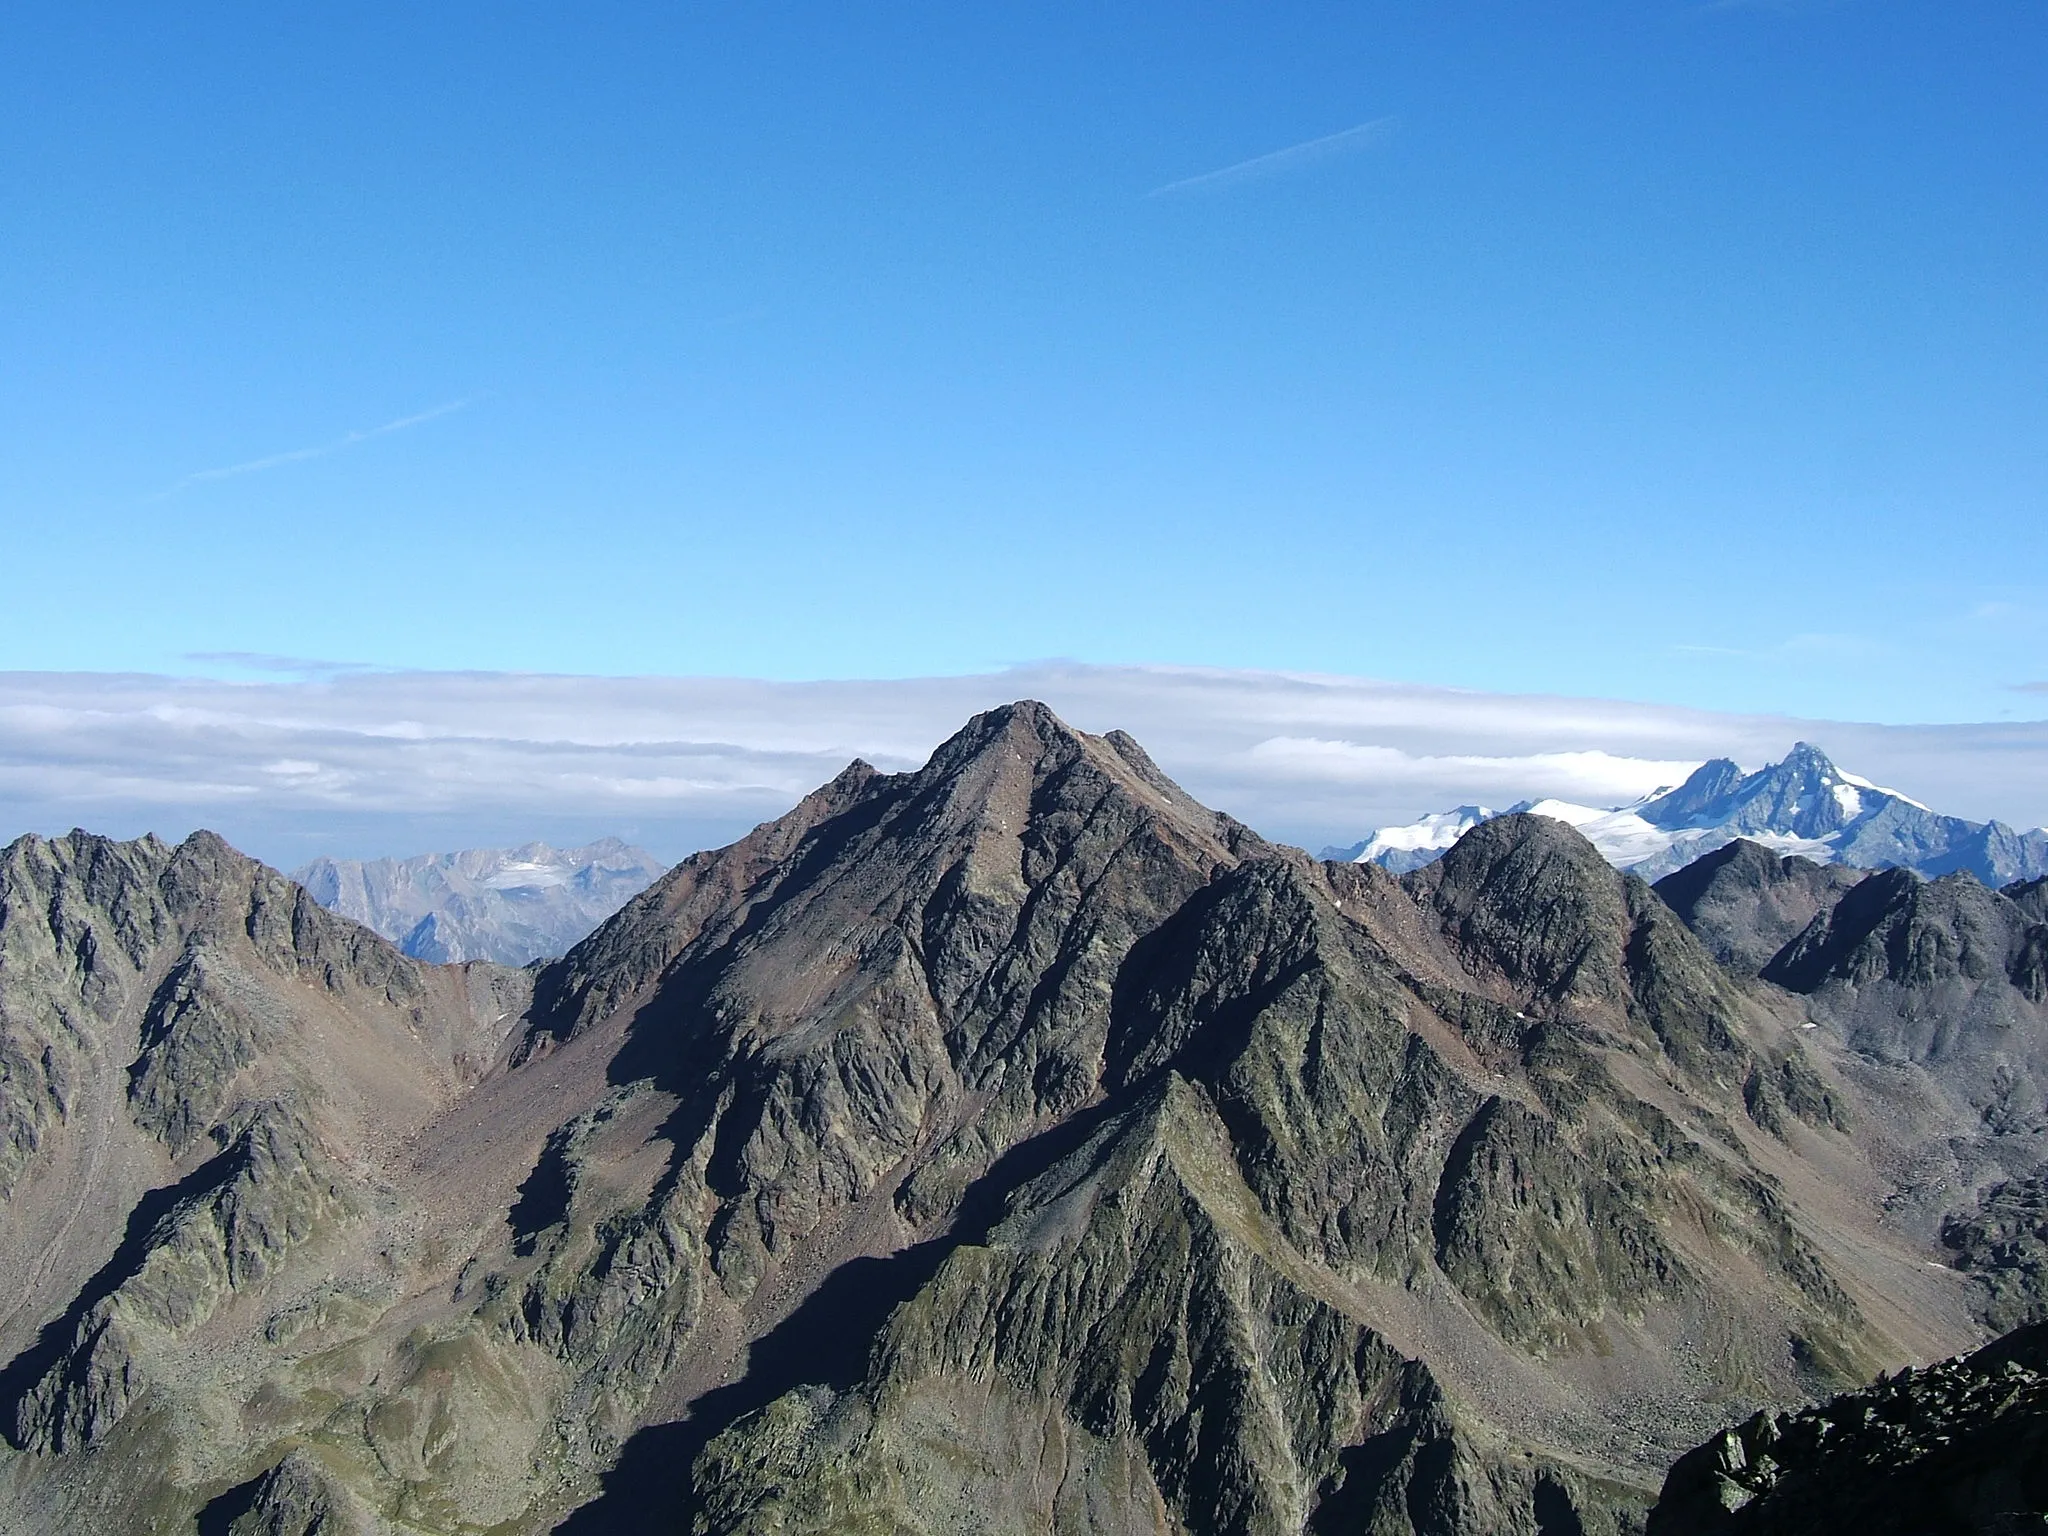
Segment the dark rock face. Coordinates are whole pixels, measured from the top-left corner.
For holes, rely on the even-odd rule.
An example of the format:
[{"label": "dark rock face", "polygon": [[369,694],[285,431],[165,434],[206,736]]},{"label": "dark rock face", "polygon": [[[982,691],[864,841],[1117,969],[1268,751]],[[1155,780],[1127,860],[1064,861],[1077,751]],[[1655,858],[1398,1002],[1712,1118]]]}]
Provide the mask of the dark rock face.
[{"label": "dark rock face", "polygon": [[1831,910],[1846,891],[1863,878],[1864,872],[1839,865],[1822,865],[1801,857],[1781,857],[1746,839],[1738,839],[1656,882],[1655,890],[1722,963],[1746,974],[1756,974],[1823,912]]},{"label": "dark rock face", "polygon": [[1648,1536],[1895,1536],[1928,1536],[1932,1533],[1991,1536],[2048,1528],[2048,1329],[2038,1326],[2011,1334],[1973,1355],[1880,1380],[1876,1386],[1794,1413],[1762,1413],[1684,1456],[1673,1468],[1648,1523]]},{"label": "dark rock face", "polygon": [[1975,1209],[1952,1213],[1942,1226],[1941,1242],[1953,1252],[1956,1267],[1974,1273],[1984,1291],[1978,1310],[1990,1326],[2011,1328],[2048,1320],[2048,1175],[2039,1173],[1997,1182],[1980,1194]]},{"label": "dark rock face", "polygon": [[2030,923],[2048,923],[2048,875],[2028,881],[2016,882],[2003,888],[2001,893],[2016,906]]},{"label": "dark rock face", "polygon": [[[1951,1129],[1935,1112],[1940,1051],[1906,1056],[1872,1101],[1862,1058],[1804,1016],[1834,972],[1799,997],[1733,974],[1646,884],[1616,873],[1570,827],[1535,816],[1497,818],[1413,875],[1309,861],[1190,801],[1124,736],[1086,737],[1028,702],[979,716],[910,775],[854,765],[783,818],[677,867],[519,993],[511,973],[418,965],[217,844],[16,844],[25,893],[0,920],[0,1035],[23,1079],[2,1262],[56,1232],[68,1257],[33,1281],[2,1379],[17,1445],[0,1456],[0,1526],[34,1532],[154,1522],[239,1530],[828,1532],[846,1530],[1541,1533],[1634,1531],[1670,1458],[1722,1422],[1972,1341],[1961,1280],[1880,1206],[1866,1168],[1910,1164]],[[87,1240],[60,1214],[86,1188],[104,1191]]]}]

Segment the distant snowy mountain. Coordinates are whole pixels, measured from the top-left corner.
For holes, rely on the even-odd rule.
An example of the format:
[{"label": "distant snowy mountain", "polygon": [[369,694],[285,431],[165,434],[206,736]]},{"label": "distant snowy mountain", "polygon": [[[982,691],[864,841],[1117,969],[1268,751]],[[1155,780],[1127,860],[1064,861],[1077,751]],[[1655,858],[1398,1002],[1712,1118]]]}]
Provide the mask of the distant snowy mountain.
[{"label": "distant snowy mountain", "polygon": [[1396,873],[1403,873],[1431,862],[1473,827],[1501,813],[1482,806],[1468,805],[1426,816],[1413,823],[1378,830],[1364,840],[1347,848],[1325,848],[1321,857],[1327,860],[1376,863]]},{"label": "distant snowy mountain", "polygon": [[[1966,869],[1993,888],[2048,874],[2048,829],[2021,833],[1996,821],[1981,824],[1935,812],[1917,801],[1837,768],[1821,750],[1802,742],[1781,762],[1748,774],[1728,758],[1706,762],[1679,786],[1625,806],[1601,808],[1554,800],[1524,801],[1508,809],[1554,817],[1577,827],[1613,864],[1654,880],[1741,836],[1784,853],[1864,868],[1905,867],[1930,877]],[[1399,874],[1429,863],[1472,826],[1499,813],[1468,805],[1377,832],[1349,848],[1325,848],[1323,858],[1376,863]]]},{"label": "distant snowy mountain", "polygon": [[610,837],[580,848],[559,850],[538,842],[511,849],[484,849],[368,861],[319,859],[292,873],[323,906],[371,927],[416,958],[441,963],[480,959],[515,965],[562,954],[666,871],[666,865],[645,851]]}]

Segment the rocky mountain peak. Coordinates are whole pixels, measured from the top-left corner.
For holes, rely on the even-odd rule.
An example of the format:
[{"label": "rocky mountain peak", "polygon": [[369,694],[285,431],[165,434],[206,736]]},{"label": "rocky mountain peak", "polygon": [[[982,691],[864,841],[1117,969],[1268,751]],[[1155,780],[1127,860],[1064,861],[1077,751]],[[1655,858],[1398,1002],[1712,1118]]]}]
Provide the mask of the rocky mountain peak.
[{"label": "rocky mountain peak", "polygon": [[1742,768],[1730,758],[1716,758],[1703,763],[1678,787],[1641,808],[1645,819],[1659,826],[1682,826],[1706,823],[1701,818],[1711,819],[1710,808],[1724,804],[1744,778]]},{"label": "rocky mountain peak", "polygon": [[[1939,813],[1836,767],[1819,747],[1800,741],[1783,761],[1747,774],[1725,757],[1701,764],[1680,787],[1628,805],[1603,808],[1556,801],[1523,801],[1513,811],[1539,810],[1572,822],[1618,867],[1655,881],[1736,838],[1748,838],[1782,852],[1859,868],[1905,867],[1931,877],[1966,868],[1990,886],[2041,877],[2048,868],[2048,830],[2020,833],[1998,822],[1978,823]],[[1323,857],[1374,862],[1399,874],[1431,862],[1473,823],[1494,814],[1480,807],[1463,807],[1378,831],[1352,846],[1325,848]]]},{"label": "rocky mountain peak", "polygon": [[2029,881],[2014,882],[2003,889],[2002,893],[2032,923],[2048,923],[2048,877],[2039,877]]},{"label": "rocky mountain peak", "polygon": [[1652,825],[1668,828],[1727,828],[1740,832],[1769,832],[1809,839],[1824,838],[1866,813],[1862,795],[1819,748],[1801,740],[1781,762],[1742,776],[1728,760],[1715,760],[1695,772],[1681,788],[1642,806],[1637,813]]},{"label": "rocky mountain peak", "polygon": [[1468,961],[1496,967],[1511,984],[1557,998],[1581,987],[1603,996],[1614,996],[1629,924],[1621,878],[1582,835],[1567,824],[1545,816],[1513,812],[1482,823],[1465,834],[1437,863],[1402,878],[1414,893],[1430,902],[1441,916],[1447,933]]}]

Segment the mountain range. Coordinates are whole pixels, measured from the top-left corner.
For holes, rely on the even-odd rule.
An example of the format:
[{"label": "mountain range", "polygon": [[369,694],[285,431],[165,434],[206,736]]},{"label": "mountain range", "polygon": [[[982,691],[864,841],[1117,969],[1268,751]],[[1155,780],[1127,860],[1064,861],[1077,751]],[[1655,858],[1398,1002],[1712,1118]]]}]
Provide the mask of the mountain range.
[{"label": "mountain range", "polygon": [[483,959],[513,966],[562,955],[667,869],[655,856],[613,837],[562,851],[537,841],[512,849],[486,849],[364,861],[318,858],[292,874],[321,904],[382,934],[409,956],[442,964]]},{"label": "mountain range", "polygon": [[[1837,768],[1821,750],[1801,741],[1784,760],[1748,774],[1728,758],[1706,762],[1677,788],[1661,790],[1627,806],[1599,808],[1553,799],[1521,802],[1511,811],[1549,816],[1576,826],[1614,865],[1653,880],[1739,837],[1816,860],[1867,869],[1906,867],[1930,878],[1965,869],[1993,887],[2048,874],[2048,829],[2019,832],[1996,821],[1979,823],[1935,812],[1916,801]],[[1501,813],[1471,804],[1400,826],[1379,829],[1352,846],[1324,848],[1323,858],[1370,862],[1400,874],[1432,862],[1466,830]]]},{"label": "mountain range", "polygon": [[1421,870],[1311,860],[1195,803],[1126,735],[1086,736],[1028,701],[977,716],[912,774],[853,764],[781,818],[673,868],[559,960],[526,968],[422,962],[206,833],[181,842],[19,838],[0,858],[0,1530],[210,1533],[755,1532],[1619,1533],[1639,1531],[1674,1461],[1732,1424],[1968,1348],[2048,1307],[2048,886],[1843,870],[1738,839],[1651,888],[1553,817],[1491,817]]}]

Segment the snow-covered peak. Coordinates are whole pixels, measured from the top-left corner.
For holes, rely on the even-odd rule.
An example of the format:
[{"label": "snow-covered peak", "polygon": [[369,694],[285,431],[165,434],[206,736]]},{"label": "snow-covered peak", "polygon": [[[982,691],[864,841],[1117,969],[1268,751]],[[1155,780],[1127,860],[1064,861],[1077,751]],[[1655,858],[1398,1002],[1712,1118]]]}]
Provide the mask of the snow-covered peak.
[{"label": "snow-covered peak", "polygon": [[1596,808],[1552,798],[1521,802],[1510,809],[1515,812],[1546,816],[1577,828],[1614,814],[1614,808]]},{"label": "snow-covered peak", "polygon": [[[1653,880],[1740,836],[1785,853],[1867,867],[1904,866],[1932,876],[1966,868],[1995,886],[2048,873],[2048,830],[2026,833],[1937,814],[1916,800],[1837,767],[1821,748],[1799,741],[1782,761],[1747,773],[1730,758],[1705,762],[1682,784],[1628,805],[1602,808],[1549,798],[1518,802],[1510,810],[1552,817],[1576,828],[1614,864]],[[1471,805],[1377,831],[1350,848],[1325,850],[1325,856],[1373,862],[1400,873],[1429,862],[1491,811]]]},{"label": "snow-covered peak", "polygon": [[1412,823],[1381,829],[1349,848],[1326,848],[1323,857],[1342,862],[1376,863],[1398,873],[1427,864],[1475,826],[1500,814],[1484,806],[1467,805],[1425,816]]}]

